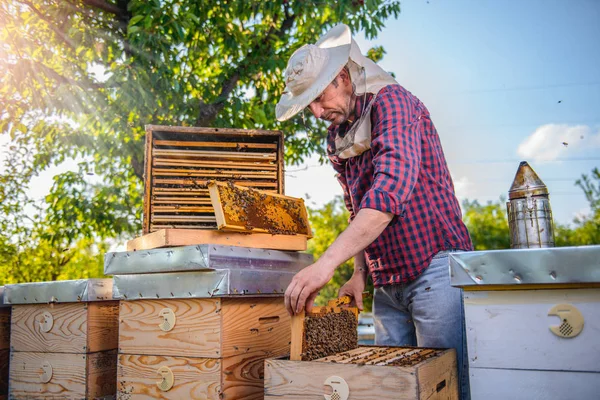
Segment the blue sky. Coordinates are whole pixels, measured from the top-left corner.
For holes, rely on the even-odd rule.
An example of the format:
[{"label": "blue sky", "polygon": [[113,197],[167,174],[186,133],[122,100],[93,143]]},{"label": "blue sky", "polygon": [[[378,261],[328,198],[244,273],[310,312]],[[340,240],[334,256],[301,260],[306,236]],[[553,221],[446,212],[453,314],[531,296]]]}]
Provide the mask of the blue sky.
[{"label": "blue sky", "polygon": [[[600,164],[600,1],[461,1],[409,0],[401,2],[402,12],[397,20],[389,20],[377,39],[368,42],[360,32],[355,37],[363,52],[375,45],[383,45],[387,53],[381,64],[386,70],[394,72],[398,81],[426,104],[440,135],[459,198],[477,199],[484,202],[506,196],[520,160],[528,161],[548,186],[555,220],[562,223],[570,222],[575,215],[590,211],[582,190],[574,186],[574,181]],[[329,166],[318,166],[318,161],[312,159],[300,167],[289,167],[286,185],[288,195],[303,197],[310,192],[309,205],[320,205],[341,192]]]}]

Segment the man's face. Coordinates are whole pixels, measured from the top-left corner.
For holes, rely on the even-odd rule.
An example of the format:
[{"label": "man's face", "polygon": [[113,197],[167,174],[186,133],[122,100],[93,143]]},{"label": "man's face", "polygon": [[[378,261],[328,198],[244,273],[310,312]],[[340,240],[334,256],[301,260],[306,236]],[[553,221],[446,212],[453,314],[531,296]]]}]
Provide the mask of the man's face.
[{"label": "man's face", "polygon": [[329,84],[326,88],[308,107],[313,115],[317,118],[330,122],[334,125],[339,125],[347,121],[354,111],[352,105],[352,86],[347,73],[344,69],[336,78],[333,82]]}]

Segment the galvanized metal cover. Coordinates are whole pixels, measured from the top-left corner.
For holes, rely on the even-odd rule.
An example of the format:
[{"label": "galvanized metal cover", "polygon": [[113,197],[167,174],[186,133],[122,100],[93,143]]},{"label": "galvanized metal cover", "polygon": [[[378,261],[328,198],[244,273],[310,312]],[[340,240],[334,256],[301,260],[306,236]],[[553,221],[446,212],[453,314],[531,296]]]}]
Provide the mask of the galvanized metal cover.
[{"label": "galvanized metal cover", "polygon": [[8,307],[11,305],[5,304],[4,299],[4,286],[0,286],[0,308]]},{"label": "galvanized metal cover", "polygon": [[160,273],[224,269],[251,269],[289,271],[297,271],[313,263],[313,256],[307,253],[249,248],[243,247],[216,245],[196,245],[179,247],[154,249],[150,250],[106,253],[105,258],[104,272],[108,275]]},{"label": "galvanized metal cover", "polygon": [[289,271],[266,270],[252,269],[221,269],[214,270],[162,273],[117,275],[113,276],[114,284],[113,297],[126,300],[153,299],[208,298],[219,297],[283,295],[296,272]]},{"label": "galvanized metal cover", "polygon": [[4,302],[7,304],[34,304],[57,303],[83,302],[112,300],[113,283],[112,279],[84,279],[80,280],[73,280],[57,281],[39,282],[5,285]]},{"label": "galvanized metal cover", "polygon": [[520,249],[450,253],[449,257],[451,280],[453,286],[461,287],[477,285],[507,285],[540,284],[589,283],[600,283],[600,245],[588,246]]}]

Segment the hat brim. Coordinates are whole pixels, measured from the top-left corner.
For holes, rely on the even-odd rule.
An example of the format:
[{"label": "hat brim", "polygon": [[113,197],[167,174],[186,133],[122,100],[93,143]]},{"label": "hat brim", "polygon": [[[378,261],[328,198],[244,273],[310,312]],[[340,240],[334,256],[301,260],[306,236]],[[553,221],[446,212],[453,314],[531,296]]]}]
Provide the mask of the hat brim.
[{"label": "hat brim", "polygon": [[300,96],[294,96],[289,92],[284,92],[281,97],[279,102],[276,106],[276,117],[278,121],[284,121],[291,118],[304,109],[322,93],[326,88],[336,77],[347,63],[350,56],[352,38],[349,27],[343,24],[339,24],[331,29],[317,41],[316,45],[328,51],[330,60],[316,81],[315,81],[310,89],[305,91]]},{"label": "hat brim", "polygon": [[328,49],[330,60],[316,81],[311,85],[310,89],[306,90],[299,96],[293,96],[291,92],[284,92],[276,106],[276,117],[278,121],[284,121],[291,118],[310,105],[327,87],[336,77],[347,63],[349,58],[350,44]]}]

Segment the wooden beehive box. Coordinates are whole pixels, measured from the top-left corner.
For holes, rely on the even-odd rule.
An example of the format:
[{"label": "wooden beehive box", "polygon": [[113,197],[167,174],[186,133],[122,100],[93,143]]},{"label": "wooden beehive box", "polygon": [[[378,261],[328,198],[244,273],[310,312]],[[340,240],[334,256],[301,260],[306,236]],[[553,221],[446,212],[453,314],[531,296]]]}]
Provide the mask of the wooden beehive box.
[{"label": "wooden beehive box", "polygon": [[11,308],[3,303],[3,298],[4,288],[0,285],[0,399],[6,399],[8,395],[9,360],[10,358],[10,322]]},{"label": "wooden beehive box", "polygon": [[458,388],[455,349],[434,349],[403,347],[390,347],[370,346],[357,348],[353,350],[312,361],[293,361],[282,359],[270,359],[265,361],[265,399],[287,399],[320,400],[324,398],[332,400],[426,400],[458,400]]},{"label": "wooden beehive box", "polygon": [[264,359],[272,357],[280,357],[289,353],[290,333],[290,318],[285,308],[282,296],[262,297],[165,299],[120,301],[119,358],[117,384],[118,399],[144,399],[148,398],[175,399],[193,398],[204,399],[263,399]]},{"label": "wooden beehive box", "polygon": [[87,280],[32,283],[7,286],[5,299],[12,307],[10,345],[10,369],[9,390],[10,398],[84,398],[89,399],[116,394],[116,370],[118,335],[118,301],[112,301],[112,279],[92,279]]},{"label": "wooden beehive box", "polygon": [[283,133],[278,131],[268,131],[216,128],[177,127],[149,125],[146,129],[145,184],[143,230],[144,234],[163,229],[216,229],[217,225],[207,186],[208,180],[230,181],[238,185],[254,188],[284,195]]},{"label": "wooden beehive box", "polygon": [[463,288],[471,396],[475,399],[497,398],[510,399],[597,399],[600,392],[600,342],[597,335],[600,330],[600,246],[590,246],[519,249],[452,253],[449,258],[452,285]]}]

